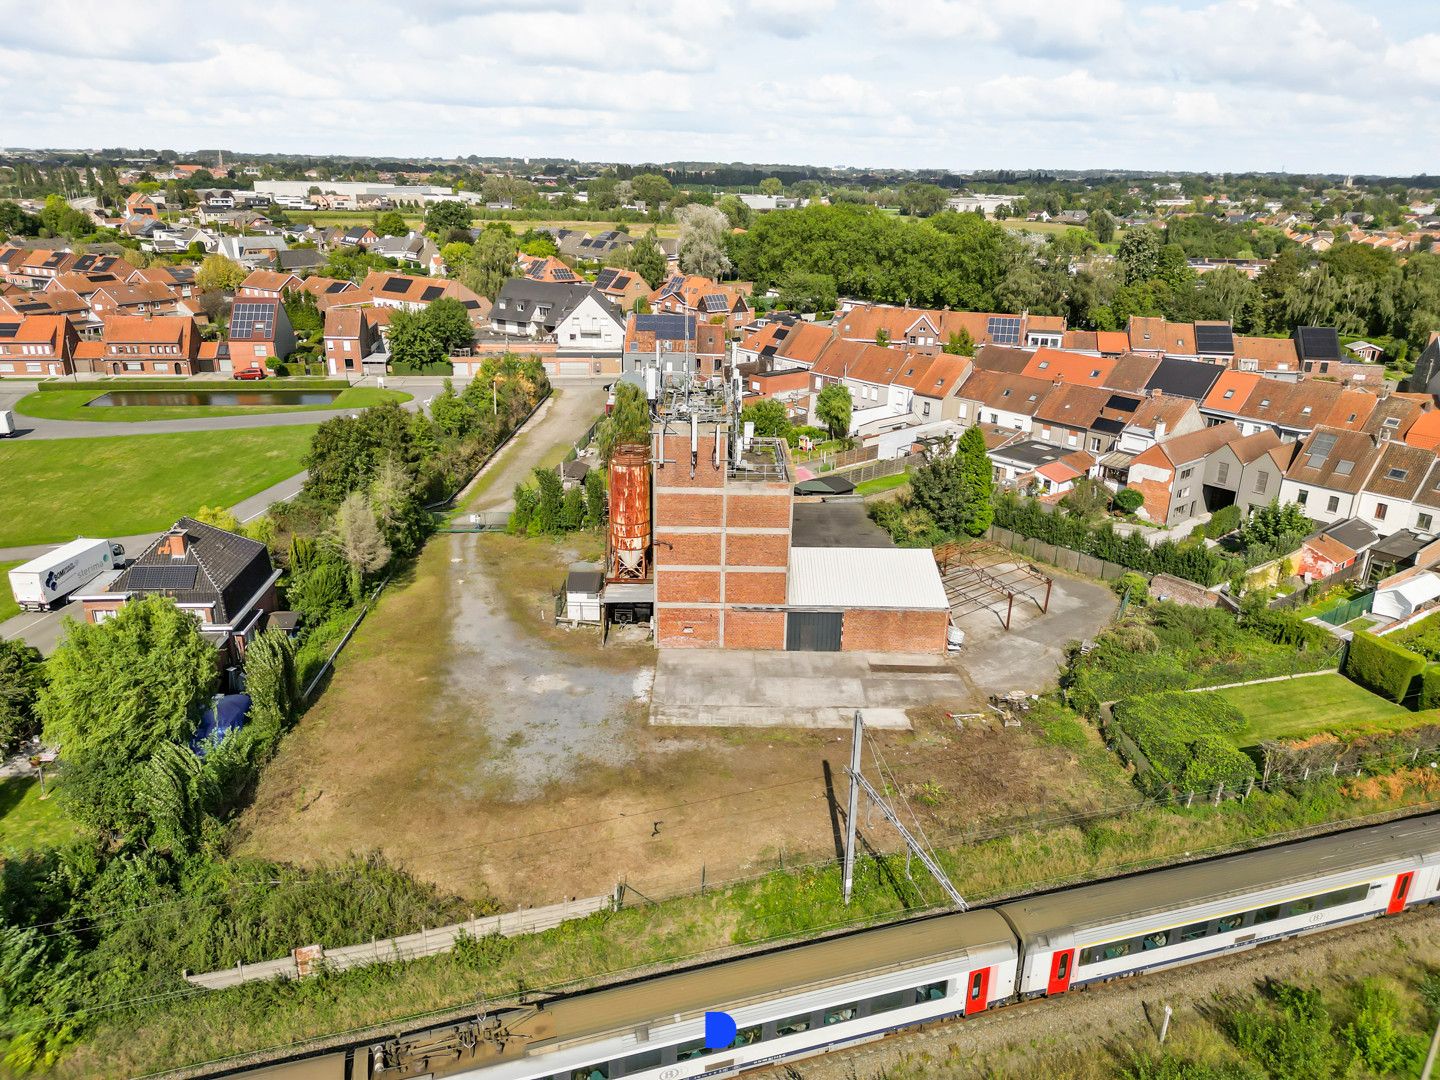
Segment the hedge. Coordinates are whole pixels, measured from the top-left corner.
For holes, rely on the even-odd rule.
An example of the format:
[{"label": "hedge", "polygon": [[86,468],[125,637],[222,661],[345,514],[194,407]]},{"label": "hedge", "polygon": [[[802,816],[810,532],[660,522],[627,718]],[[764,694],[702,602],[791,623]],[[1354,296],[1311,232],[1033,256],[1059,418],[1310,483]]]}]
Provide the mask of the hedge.
[{"label": "hedge", "polygon": [[1131,697],[1116,703],[1113,710],[1114,726],[1131,740],[1148,761],[1152,772],[1137,775],[1137,783],[1151,794],[1158,794],[1167,788],[1178,791],[1210,791],[1222,783],[1228,791],[1241,789],[1258,774],[1252,760],[1229,743],[1224,736],[1242,731],[1245,724],[1242,714],[1223,697],[1202,693],[1164,692]]},{"label": "hedge", "polygon": [[1424,658],[1402,647],[1368,632],[1361,631],[1354,634],[1349,647],[1344,672],[1347,677],[1376,693],[1403,705],[1411,696],[1413,686],[1427,665]]},{"label": "hedge", "polygon": [[1421,677],[1418,708],[1422,710],[1427,710],[1440,708],[1440,664],[1430,664],[1424,670]]}]

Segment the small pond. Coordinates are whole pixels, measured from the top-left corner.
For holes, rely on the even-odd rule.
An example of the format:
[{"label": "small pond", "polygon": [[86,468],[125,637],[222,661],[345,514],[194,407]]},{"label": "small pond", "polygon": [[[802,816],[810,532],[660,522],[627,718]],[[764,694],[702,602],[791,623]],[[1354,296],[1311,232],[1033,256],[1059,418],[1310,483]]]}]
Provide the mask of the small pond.
[{"label": "small pond", "polygon": [[343,390],[187,390],[158,390],[112,391],[87,402],[87,406],[248,406],[259,407],[295,405],[320,405],[332,403]]}]

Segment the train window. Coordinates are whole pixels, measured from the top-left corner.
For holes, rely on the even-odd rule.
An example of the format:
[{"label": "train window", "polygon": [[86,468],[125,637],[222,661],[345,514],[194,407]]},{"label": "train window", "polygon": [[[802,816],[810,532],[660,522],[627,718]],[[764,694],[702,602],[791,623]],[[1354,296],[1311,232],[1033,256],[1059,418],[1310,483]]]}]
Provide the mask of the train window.
[{"label": "train window", "polygon": [[915,990],[904,990],[882,995],[869,1000],[869,1014],[873,1015],[906,1007],[915,1002]]},{"label": "train window", "polygon": [[919,1003],[942,1000],[947,996],[947,982],[941,981],[921,986],[917,992]]},{"label": "train window", "polygon": [[1104,946],[1101,952],[1101,959],[1106,960],[1111,960],[1123,957],[1129,955],[1131,948],[1131,944],[1128,940],[1124,942],[1117,942]]},{"label": "train window", "polygon": [[823,1020],[824,1026],[853,1020],[859,1018],[859,1003],[851,1003],[825,1011]]},{"label": "train window", "polygon": [[1284,905],[1284,917],[1289,918],[1309,913],[1316,908],[1315,898],[1311,897],[1289,902]]},{"label": "train window", "polygon": [[1273,921],[1279,917],[1280,913],[1280,905],[1272,905],[1267,907],[1256,910],[1254,916],[1253,923],[1257,925]]},{"label": "train window", "polygon": [[1162,948],[1169,944],[1170,931],[1161,931],[1159,932],[1145,936],[1142,940],[1142,950],[1148,950]]},{"label": "train window", "polygon": [[686,1061],[695,1059],[703,1056],[710,1052],[703,1039],[680,1045],[676,1050],[676,1061]]},{"label": "train window", "polygon": [[983,972],[975,972],[972,977],[968,996],[970,1001],[978,1001],[981,996],[983,985]]},{"label": "train window", "polygon": [[1217,924],[1217,933],[1225,933],[1230,932],[1241,927],[1244,921],[1244,913],[1222,917]]},{"label": "train window", "polygon": [[1071,957],[1071,953],[1067,951],[1061,954],[1055,977],[1062,981],[1068,979],[1069,968]]},{"label": "train window", "polygon": [[738,1048],[754,1044],[762,1039],[762,1028],[759,1024],[751,1027],[739,1029],[731,1045],[732,1048]]},{"label": "train window", "polygon": [[807,1031],[811,1028],[811,1014],[804,1014],[777,1022],[776,1027],[777,1038]]},{"label": "train window", "polygon": [[621,1067],[613,1071],[622,1076],[629,1075],[659,1067],[662,1063],[662,1049],[656,1049],[629,1056],[616,1063]]},{"label": "train window", "polygon": [[609,1063],[601,1063],[573,1070],[570,1075],[571,1080],[609,1080]]},{"label": "train window", "polygon": [[1200,922],[1183,927],[1179,933],[1179,940],[1182,942],[1194,941],[1207,935],[1209,926],[1209,922]]}]

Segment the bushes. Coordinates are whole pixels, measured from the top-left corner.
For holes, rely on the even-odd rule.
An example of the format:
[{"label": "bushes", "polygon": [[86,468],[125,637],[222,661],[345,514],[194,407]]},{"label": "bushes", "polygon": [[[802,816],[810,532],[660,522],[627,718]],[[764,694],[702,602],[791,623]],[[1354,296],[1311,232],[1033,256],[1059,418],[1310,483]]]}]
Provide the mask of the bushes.
[{"label": "bushes", "polygon": [[1418,709],[1425,710],[1440,708],[1440,665],[1430,663],[1422,673],[1419,694]]},{"label": "bushes", "polygon": [[1113,501],[1114,507],[1124,513],[1134,513],[1143,505],[1144,499],[1143,494],[1137,489],[1127,487],[1119,490],[1114,496]]},{"label": "bushes", "polygon": [[1374,692],[1402,704],[1412,696],[1412,686],[1425,668],[1425,659],[1402,647],[1368,632],[1356,632],[1350,644],[1344,672],[1351,679]]},{"label": "bushes", "polygon": [[1141,778],[1142,786],[1156,794],[1167,785],[1183,791],[1209,791],[1222,783],[1228,791],[1242,788],[1257,775],[1253,762],[1223,738],[1242,730],[1245,722],[1240,712],[1222,698],[1209,694],[1173,692],[1142,695],[1117,702],[1114,709],[1114,727],[1125,734],[1148,760],[1153,772]]},{"label": "bushes", "polygon": [[1216,539],[1233,531],[1240,526],[1241,518],[1239,506],[1232,504],[1213,513],[1209,521],[1204,524],[1203,533],[1206,538]]}]

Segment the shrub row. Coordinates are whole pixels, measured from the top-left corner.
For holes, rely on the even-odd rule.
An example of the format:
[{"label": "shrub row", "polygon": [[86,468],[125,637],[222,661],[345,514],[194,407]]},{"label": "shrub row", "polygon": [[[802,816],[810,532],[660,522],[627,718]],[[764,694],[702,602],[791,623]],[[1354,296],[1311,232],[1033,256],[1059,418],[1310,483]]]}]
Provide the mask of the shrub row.
[{"label": "shrub row", "polygon": [[[1351,641],[1343,672],[1351,679],[1375,693],[1402,704],[1413,699],[1422,692],[1419,681],[1426,666],[1425,659],[1400,645],[1367,632],[1356,632]],[[1440,691],[1439,686],[1431,692]]]},{"label": "shrub row", "polygon": [[1243,789],[1257,775],[1253,762],[1224,738],[1244,729],[1244,717],[1226,700],[1214,694],[1168,692],[1131,697],[1114,706],[1114,727],[1129,738],[1149,762],[1150,771],[1136,777],[1141,787],[1151,794],[1160,794],[1168,788],[1178,791],[1210,791],[1222,782],[1227,790]]}]

